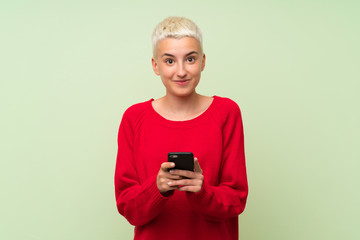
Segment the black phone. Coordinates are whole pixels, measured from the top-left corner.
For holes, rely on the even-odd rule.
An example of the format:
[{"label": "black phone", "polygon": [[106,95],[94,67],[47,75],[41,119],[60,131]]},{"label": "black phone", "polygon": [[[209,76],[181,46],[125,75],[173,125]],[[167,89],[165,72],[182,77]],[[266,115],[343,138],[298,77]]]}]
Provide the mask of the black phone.
[{"label": "black phone", "polygon": [[168,162],[173,162],[175,163],[175,167],[168,170],[174,169],[178,169],[185,170],[194,171],[194,156],[192,152],[172,152],[168,153]]}]

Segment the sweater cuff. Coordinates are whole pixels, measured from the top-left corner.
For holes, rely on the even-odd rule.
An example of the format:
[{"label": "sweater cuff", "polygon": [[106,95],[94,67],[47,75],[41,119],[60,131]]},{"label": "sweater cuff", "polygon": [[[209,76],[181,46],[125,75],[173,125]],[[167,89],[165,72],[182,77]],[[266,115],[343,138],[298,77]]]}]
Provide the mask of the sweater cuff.
[{"label": "sweater cuff", "polygon": [[204,181],[201,189],[200,192],[196,193],[187,192],[188,199],[191,201],[197,202],[195,203],[197,204],[201,204],[205,203],[210,196],[210,186]]},{"label": "sweater cuff", "polygon": [[165,203],[172,195],[173,194],[163,195],[162,195],[157,187],[156,180],[156,176],[153,176],[146,180],[143,185],[144,189],[148,192],[150,197],[149,200],[150,201],[155,205],[161,205]]}]

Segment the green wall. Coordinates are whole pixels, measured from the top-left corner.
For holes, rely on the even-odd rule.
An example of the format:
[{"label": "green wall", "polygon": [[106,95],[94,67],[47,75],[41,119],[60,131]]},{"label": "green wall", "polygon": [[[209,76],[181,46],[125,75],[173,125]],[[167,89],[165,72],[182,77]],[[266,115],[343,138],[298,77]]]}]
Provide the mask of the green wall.
[{"label": "green wall", "polygon": [[171,15],[185,16],[194,20],[203,31],[207,63],[198,91],[203,94],[225,96],[234,99],[242,109],[245,132],[245,143],[250,191],[246,210],[240,217],[240,239],[258,240],[359,239],[360,194],[359,189],[359,142],[360,18],[360,1],[299,1],[193,1],[127,1],[41,1],[12,0],[0,3],[0,108],[1,114],[0,175],[1,193],[0,216],[0,240],[63,240],[132,239],[132,227],[117,213],[114,196],[113,177],[117,147],[116,140],[118,127],[124,110],[134,103],[160,97],[165,93],[159,78],[152,72],[150,35],[155,25],[164,18]]}]

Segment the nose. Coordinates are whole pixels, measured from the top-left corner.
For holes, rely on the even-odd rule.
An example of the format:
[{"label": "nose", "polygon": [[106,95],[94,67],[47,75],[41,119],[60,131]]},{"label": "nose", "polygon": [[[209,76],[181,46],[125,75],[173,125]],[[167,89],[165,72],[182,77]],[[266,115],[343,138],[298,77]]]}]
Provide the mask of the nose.
[{"label": "nose", "polygon": [[177,76],[182,79],[183,78],[185,78],[187,73],[185,67],[183,63],[179,63],[177,67]]}]

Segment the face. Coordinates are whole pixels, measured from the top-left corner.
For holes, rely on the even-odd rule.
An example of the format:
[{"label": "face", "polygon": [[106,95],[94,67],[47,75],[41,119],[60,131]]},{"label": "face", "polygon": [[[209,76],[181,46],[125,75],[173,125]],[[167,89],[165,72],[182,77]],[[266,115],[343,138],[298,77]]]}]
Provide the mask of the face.
[{"label": "face", "polygon": [[195,89],[200,80],[201,74],[205,66],[205,54],[202,53],[200,43],[195,38],[189,37],[185,37],[180,39],[170,38],[166,38],[158,42],[157,47],[157,53],[156,60],[154,57],[152,60],[153,69],[155,73],[160,76],[163,83],[166,88],[167,95],[171,95],[181,97],[189,96],[195,93]]}]

